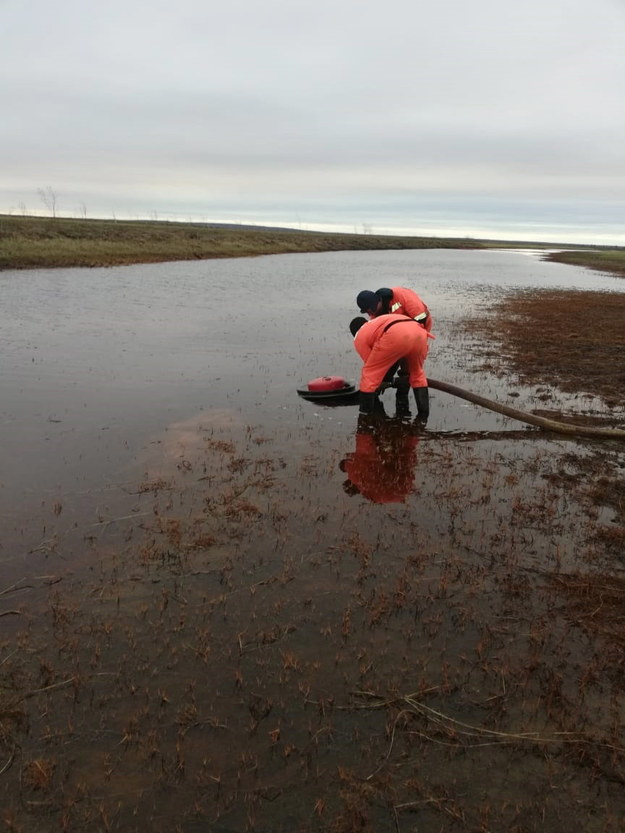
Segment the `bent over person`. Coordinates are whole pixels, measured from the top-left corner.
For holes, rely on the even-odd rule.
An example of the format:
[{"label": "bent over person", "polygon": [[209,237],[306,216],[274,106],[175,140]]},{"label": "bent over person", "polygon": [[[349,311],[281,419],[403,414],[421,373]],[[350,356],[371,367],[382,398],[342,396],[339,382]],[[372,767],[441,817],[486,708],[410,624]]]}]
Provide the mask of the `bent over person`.
[{"label": "bent over person", "polygon": [[389,369],[400,360],[404,359],[408,375],[409,383],[413,390],[419,419],[426,420],[429,414],[429,396],[426,377],[423,366],[428,352],[428,338],[432,338],[424,328],[412,318],[401,314],[382,314],[368,321],[361,317],[353,319],[350,324],[350,330],[354,338],[354,346],[364,363],[360,378],[359,413],[368,414],[373,412],[377,393]]},{"label": "bent over person", "polygon": [[424,326],[427,331],[431,333],[433,321],[428,308],[423,301],[413,290],[402,287],[394,287],[392,288],[381,288],[373,292],[369,290],[364,290],[359,293],[356,300],[360,312],[368,315],[373,318],[386,314],[399,314],[408,316]]}]

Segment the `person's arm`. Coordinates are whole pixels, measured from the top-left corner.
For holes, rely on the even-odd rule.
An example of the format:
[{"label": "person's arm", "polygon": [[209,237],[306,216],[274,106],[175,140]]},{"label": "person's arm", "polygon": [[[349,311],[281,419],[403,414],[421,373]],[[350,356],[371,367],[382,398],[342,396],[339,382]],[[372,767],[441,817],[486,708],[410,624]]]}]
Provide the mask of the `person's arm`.
[{"label": "person's arm", "polygon": [[402,289],[400,293],[397,293],[397,300],[402,304],[401,312],[423,324],[426,320],[429,314],[428,307],[418,295],[414,291],[407,289]]},{"label": "person's arm", "polygon": [[354,347],[362,359],[363,363],[367,361],[373,347],[369,344],[365,333],[361,330],[356,333],[354,340]]}]

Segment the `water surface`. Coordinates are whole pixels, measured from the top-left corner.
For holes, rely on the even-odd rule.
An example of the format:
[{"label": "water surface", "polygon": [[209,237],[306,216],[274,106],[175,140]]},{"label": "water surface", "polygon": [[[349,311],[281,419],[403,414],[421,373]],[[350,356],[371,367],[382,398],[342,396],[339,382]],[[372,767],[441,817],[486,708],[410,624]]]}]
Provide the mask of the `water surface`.
[{"label": "water surface", "polygon": [[[618,531],[609,512],[586,498],[591,483],[623,462],[621,448],[544,434],[434,390],[427,430],[395,416],[392,390],[382,397],[388,417],[374,435],[358,429],[356,407],[327,408],[298,398],[295,390],[311,378],[335,372],[357,383],[360,365],[347,329],[360,289],[409,284],[431,305],[436,331],[427,374],[522,408],[547,407],[602,413],[602,403],[519,386],[513,376],[475,373],[480,345],[458,325],[510,290],[535,287],[625,290],[625,282],[521,253],[440,251],[295,255],[102,269],[1,273],[0,473],[2,669],[8,682],[0,697],[27,691],[12,709],[25,718],[0,734],[0,804],[17,829],[210,831],[435,830],[605,830],[595,798],[625,815],[618,748],[625,719],[625,671],[608,645],[579,628],[607,607],[587,592],[588,611],[572,607],[562,581],[601,571],[601,594],[618,582],[619,562],[608,545]],[[575,747],[556,743],[563,733],[584,733]],[[578,489],[580,460],[587,463],[586,490]]]},{"label": "water surface", "polygon": [[[354,299],[360,289],[397,285],[411,285],[430,305],[436,324],[427,370],[429,375],[495,396],[503,393],[498,381],[471,376],[472,346],[456,339],[455,323],[464,316],[477,315],[502,292],[519,287],[604,288],[622,292],[623,281],[565,265],[546,263],[524,253],[431,250],[402,252],[352,252],[158,264],[104,269],[37,270],[1,273],[0,517],[4,526],[19,528],[52,503],[73,501],[92,510],[120,485],[135,477],[137,456],[171,425],[208,409],[225,410],[245,422],[304,437],[313,424],[329,444],[345,441],[354,430],[355,409],[330,412],[299,400],[293,391],[308,380],[327,373],[342,375],[357,384],[360,366],[347,331],[348,322],[357,312]],[[434,393],[430,430],[500,428],[500,417]]]}]

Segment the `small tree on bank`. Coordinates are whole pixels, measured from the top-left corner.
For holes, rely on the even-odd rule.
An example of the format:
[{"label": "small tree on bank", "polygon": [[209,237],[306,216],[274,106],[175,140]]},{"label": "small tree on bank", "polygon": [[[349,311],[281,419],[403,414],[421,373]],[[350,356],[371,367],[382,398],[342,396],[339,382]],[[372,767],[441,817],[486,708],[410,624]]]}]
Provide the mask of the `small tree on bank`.
[{"label": "small tree on bank", "polygon": [[53,218],[56,218],[56,214],[58,201],[58,196],[51,186],[47,186],[44,188],[40,188],[37,193],[47,209],[49,210]]}]

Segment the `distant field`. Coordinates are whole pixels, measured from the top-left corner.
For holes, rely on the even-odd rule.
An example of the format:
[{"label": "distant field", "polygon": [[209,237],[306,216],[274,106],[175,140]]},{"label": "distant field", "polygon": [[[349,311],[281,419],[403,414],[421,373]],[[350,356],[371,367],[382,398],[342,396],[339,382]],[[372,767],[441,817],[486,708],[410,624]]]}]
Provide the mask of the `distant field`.
[{"label": "distant field", "polygon": [[0,216],[0,269],[17,269],[78,266],[89,267],[183,260],[264,255],[268,254],[349,250],[435,248],[480,248],[484,245],[474,240],[408,237],[310,232],[285,229],[245,226],[194,224],[157,221],[125,221],[5,216]]},{"label": "distant field", "polygon": [[[143,263],[228,257],[244,257],[273,254],[352,250],[424,249],[439,248],[467,249],[521,247],[553,249],[557,244],[512,241],[508,242],[467,238],[411,237],[367,234],[350,234],[315,232],[265,227],[155,221],[126,221],[30,217],[26,216],[0,215],[0,270],[65,267],[96,267]],[[588,247],[577,247],[573,250],[547,254],[547,258],[625,275],[625,249],[592,249]]]}]

